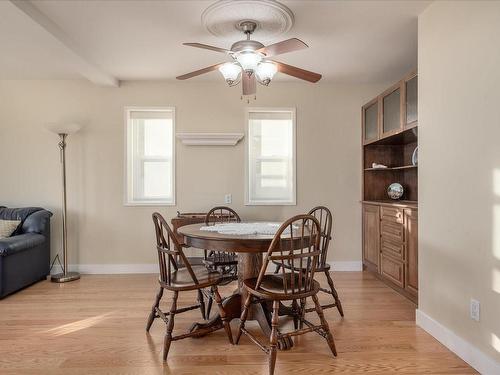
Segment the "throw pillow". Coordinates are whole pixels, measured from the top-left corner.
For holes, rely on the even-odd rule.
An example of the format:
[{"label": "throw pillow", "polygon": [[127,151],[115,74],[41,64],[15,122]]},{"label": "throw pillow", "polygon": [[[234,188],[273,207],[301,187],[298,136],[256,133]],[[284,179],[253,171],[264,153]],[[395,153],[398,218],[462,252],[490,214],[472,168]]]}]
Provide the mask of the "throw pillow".
[{"label": "throw pillow", "polygon": [[22,222],[19,220],[0,220],[0,239],[10,237],[14,232],[20,224]]}]

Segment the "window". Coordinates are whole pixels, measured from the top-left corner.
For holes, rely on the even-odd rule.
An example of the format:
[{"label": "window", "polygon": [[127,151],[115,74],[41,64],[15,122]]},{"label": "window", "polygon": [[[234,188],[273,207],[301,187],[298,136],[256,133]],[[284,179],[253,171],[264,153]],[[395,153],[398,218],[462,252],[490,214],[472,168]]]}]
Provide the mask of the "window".
[{"label": "window", "polygon": [[296,205],[295,150],[295,109],[258,109],[248,108],[247,113],[247,133],[246,178],[246,205]]},{"label": "window", "polygon": [[175,113],[174,108],[126,108],[126,186],[125,205],[175,205],[175,174],[174,145]]}]

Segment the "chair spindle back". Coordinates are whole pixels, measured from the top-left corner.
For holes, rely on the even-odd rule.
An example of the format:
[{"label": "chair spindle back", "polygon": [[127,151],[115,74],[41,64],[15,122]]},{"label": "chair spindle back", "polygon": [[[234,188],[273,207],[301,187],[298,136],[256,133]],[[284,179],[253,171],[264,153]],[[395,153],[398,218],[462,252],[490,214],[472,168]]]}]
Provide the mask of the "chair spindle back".
[{"label": "chair spindle back", "polygon": [[[320,243],[321,228],[319,222],[313,215],[302,214],[293,217],[284,222],[280,227],[276,233],[266,255],[256,283],[256,288],[259,288],[266,271],[269,261],[276,261],[282,264],[281,271],[282,269],[283,294],[293,294],[309,292],[313,286],[314,275],[321,252],[319,247]],[[292,265],[294,261],[298,263],[299,267],[292,267],[289,269],[283,266],[287,263]]]},{"label": "chair spindle back", "polygon": [[323,206],[317,206],[310,210],[308,214],[314,216],[318,221],[320,225],[321,234],[320,235],[320,248],[321,254],[319,260],[319,266],[324,267],[326,263],[327,259],[327,255],[330,241],[332,239],[331,235],[332,229],[332,216],[331,212],[327,207]]},{"label": "chair spindle back", "polygon": [[232,209],[228,207],[222,206],[218,206],[211,209],[207,214],[205,218],[205,223],[206,225],[222,223],[237,222],[241,222],[239,215]]},{"label": "chair spindle back", "polygon": [[173,272],[177,271],[179,268],[176,258],[180,258],[180,259],[190,275],[194,284],[199,284],[199,283],[192,269],[190,262],[184,254],[182,248],[179,244],[175,235],[166,221],[160,213],[154,212],[152,218],[154,223],[156,238],[156,245],[158,253],[158,257],[160,274],[160,281],[167,287],[171,284]]}]

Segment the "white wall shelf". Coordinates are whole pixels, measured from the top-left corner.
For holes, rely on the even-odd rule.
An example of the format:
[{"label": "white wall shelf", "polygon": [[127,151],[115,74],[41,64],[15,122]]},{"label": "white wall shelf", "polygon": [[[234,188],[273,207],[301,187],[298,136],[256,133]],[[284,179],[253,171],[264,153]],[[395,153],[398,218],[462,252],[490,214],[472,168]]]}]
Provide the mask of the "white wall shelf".
[{"label": "white wall shelf", "polygon": [[176,134],[177,138],[181,140],[183,144],[188,145],[197,145],[228,146],[234,146],[243,138],[244,134],[242,133],[206,133],[184,132],[179,132]]}]

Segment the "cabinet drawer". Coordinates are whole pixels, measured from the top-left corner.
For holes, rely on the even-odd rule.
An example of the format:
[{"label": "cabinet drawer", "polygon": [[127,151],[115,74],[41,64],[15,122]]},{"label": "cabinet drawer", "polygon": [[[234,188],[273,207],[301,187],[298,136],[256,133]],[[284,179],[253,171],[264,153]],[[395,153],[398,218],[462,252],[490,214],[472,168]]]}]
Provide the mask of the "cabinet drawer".
[{"label": "cabinet drawer", "polygon": [[403,262],[392,258],[382,253],[381,256],[381,274],[388,279],[398,286],[402,288],[404,287],[404,266]]},{"label": "cabinet drawer", "polygon": [[404,231],[404,229],[403,225],[397,222],[392,221],[382,220],[381,223],[381,233],[382,237],[392,238],[397,241],[401,241],[401,243],[404,239],[403,235]]},{"label": "cabinet drawer", "polygon": [[402,224],[403,222],[403,214],[402,210],[398,208],[382,206],[381,209],[381,220],[383,221],[387,221],[394,222]]},{"label": "cabinet drawer", "polygon": [[404,258],[404,246],[402,242],[395,241],[381,237],[381,252],[392,256],[399,260],[403,260]]}]

